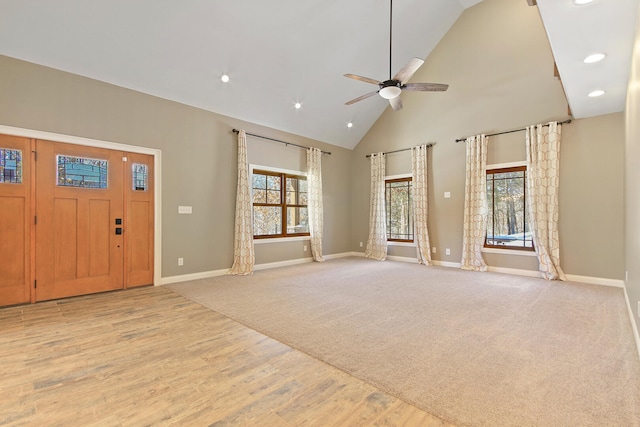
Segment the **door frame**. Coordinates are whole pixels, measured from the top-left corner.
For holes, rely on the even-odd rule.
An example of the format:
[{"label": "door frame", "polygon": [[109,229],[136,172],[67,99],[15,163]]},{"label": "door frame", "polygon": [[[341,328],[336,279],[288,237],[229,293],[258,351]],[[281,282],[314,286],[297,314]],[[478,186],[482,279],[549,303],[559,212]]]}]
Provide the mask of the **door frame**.
[{"label": "door frame", "polygon": [[162,162],[162,150],[112,142],[87,138],[22,128],[0,125],[0,133],[10,135],[36,139],[102,148],[112,150],[152,155],[154,159],[154,286],[161,286],[162,226],[162,214],[161,210],[162,202],[162,191],[161,180],[162,172],[161,168]]}]

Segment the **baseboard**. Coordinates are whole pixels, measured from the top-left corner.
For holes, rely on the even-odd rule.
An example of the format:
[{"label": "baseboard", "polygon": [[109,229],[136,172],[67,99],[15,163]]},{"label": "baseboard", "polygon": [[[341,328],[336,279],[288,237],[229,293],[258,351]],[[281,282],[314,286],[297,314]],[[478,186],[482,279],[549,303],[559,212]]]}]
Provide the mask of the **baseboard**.
[{"label": "baseboard", "polygon": [[189,274],[165,277],[161,278],[160,285],[165,285],[169,284],[202,279],[225,275],[229,269],[225,269],[210,271],[201,272]]},{"label": "baseboard", "polygon": [[615,287],[624,288],[624,280],[602,278],[596,277],[565,274],[566,278],[570,281],[583,283],[590,284]]},{"label": "baseboard", "polygon": [[457,262],[445,261],[436,260],[432,260],[432,264],[436,266],[440,266],[452,268],[459,268],[461,267],[461,263]]},{"label": "baseboard", "polygon": [[640,358],[640,336],[635,318],[630,302],[626,288],[626,286],[623,286],[625,299],[628,311],[628,313],[634,336],[638,353],[638,357]]},{"label": "baseboard", "polygon": [[[165,277],[161,278],[160,285],[164,285],[188,281],[215,277],[225,275],[229,270],[228,268],[218,270],[208,271],[189,274]],[[270,263],[256,264],[254,267],[254,271],[295,265],[313,262],[313,257],[308,257],[306,258],[302,258]],[[345,253],[331,254],[322,256],[326,259],[334,259],[352,256],[364,256],[364,253],[352,252],[347,252]]]},{"label": "baseboard", "polygon": [[313,257],[308,257],[306,258],[302,258],[283,261],[277,262],[258,264],[254,265],[254,271],[258,271],[268,269],[295,265],[313,262]]}]

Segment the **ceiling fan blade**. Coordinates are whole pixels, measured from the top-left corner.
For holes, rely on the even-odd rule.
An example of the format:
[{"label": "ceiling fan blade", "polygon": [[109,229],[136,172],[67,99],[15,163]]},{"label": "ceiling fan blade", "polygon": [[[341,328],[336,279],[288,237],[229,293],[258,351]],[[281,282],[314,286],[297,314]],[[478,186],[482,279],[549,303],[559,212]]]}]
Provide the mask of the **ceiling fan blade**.
[{"label": "ceiling fan blade", "polygon": [[402,86],[402,90],[415,91],[445,91],[449,88],[447,84],[425,83],[409,83]]},{"label": "ceiling fan blade", "polygon": [[377,94],[380,91],[375,91],[371,92],[356,98],[346,102],[345,105],[350,105]]},{"label": "ceiling fan blade", "polygon": [[399,81],[403,84],[409,80],[417,70],[421,67],[424,62],[422,59],[416,58],[412,58],[392,79]]},{"label": "ceiling fan blade", "polygon": [[397,96],[397,97],[389,99],[389,102],[393,110],[396,111],[401,110],[403,106],[402,103],[400,96]]},{"label": "ceiling fan blade", "polygon": [[378,81],[373,79],[352,74],[344,74],[344,76],[350,78],[368,83],[379,85],[381,83]]}]

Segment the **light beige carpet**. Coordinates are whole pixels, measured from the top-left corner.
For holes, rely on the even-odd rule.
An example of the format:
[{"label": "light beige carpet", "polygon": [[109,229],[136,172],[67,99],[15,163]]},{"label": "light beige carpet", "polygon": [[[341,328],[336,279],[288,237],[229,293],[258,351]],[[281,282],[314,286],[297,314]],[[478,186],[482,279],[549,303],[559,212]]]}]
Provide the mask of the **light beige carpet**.
[{"label": "light beige carpet", "polygon": [[388,261],[382,262],[356,258],[348,258],[255,272],[253,276],[238,277],[226,276],[171,285],[171,289],[273,338],[316,357],[446,420],[460,425],[495,426],[640,426],[640,367],[622,289],[565,282],[549,282],[539,279],[492,273],[475,273],[442,267],[431,267]]}]

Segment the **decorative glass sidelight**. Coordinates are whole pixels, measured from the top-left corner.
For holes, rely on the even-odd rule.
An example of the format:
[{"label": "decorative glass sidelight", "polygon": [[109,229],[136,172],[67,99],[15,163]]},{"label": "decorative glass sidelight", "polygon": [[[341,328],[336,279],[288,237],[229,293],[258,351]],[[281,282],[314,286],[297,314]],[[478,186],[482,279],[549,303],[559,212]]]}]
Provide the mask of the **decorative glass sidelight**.
[{"label": "decorative glass sidelight", "polygon": [[10,149],[0,148],[0,183],[22,183],[22,151]]},{"label": "decorative glass sidelight", "polygon": [[135,191],[147,191],[148,187],[148,168],[146,164],[132,163],[132,189]]},{"label": "decorative glass sidelight", "polygon": [[57,185],[60,186],[98,189],[106,189],[108,186],[108,160],[92,159],[88,158],[57,155]]}]

